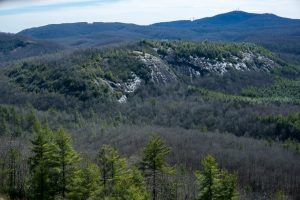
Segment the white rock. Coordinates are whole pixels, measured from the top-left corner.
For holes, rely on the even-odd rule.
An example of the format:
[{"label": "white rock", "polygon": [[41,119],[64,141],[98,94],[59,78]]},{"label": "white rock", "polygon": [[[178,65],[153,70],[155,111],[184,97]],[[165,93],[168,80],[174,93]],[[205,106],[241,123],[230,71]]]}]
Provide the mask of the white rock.
[{"label": "white rock", "polygon": [[133,93],[140,85],[142,81],[136,74],[132,73],[133,79],[129,80],[129,82],[125,83],[125,88],[126,86],[125,91],[127,93]]},{"label": "white rock", "polygon": [[120,99],[117,101],[120,103],[126,103],[127,102],[127,98],[126,95],[122,95]]}]

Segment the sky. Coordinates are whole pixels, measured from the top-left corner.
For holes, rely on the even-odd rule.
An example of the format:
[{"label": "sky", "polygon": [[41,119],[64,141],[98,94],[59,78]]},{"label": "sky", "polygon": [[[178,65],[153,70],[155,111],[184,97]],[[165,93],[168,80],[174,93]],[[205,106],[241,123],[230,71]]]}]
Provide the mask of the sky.
[{"label": "sky", "polygon": [[142,25],[146,25],[158,22],[181,20],[189,20],[212,16],[222,13],[238,10],[255,13],[272,13],[284,17],[300,19],[300,0],[0,0],[0,32],[8,32],[15,33],[27,28],[35,27],[52,24],[79,22],[118,22],[133,23]]}]

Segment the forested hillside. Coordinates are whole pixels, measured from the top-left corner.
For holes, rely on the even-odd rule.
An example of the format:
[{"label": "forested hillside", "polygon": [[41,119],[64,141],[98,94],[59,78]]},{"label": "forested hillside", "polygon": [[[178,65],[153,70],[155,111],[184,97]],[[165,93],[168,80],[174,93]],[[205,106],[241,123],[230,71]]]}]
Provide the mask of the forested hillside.
[{"label": "forested hillside", "polygon": [[72,47],[89,47],[104,46],[114,44],[118,44],[122,42],[129,42],[144,39],[185,39],[197,41],[202,41],[207,40],[212,41],[235,42],[252,42],[263,46],[277,53],[283,58],[295,63],[300,63],[299,50],[300,49],[299,42],[300,20],[284,18],[271,14],[257,14],[238,11],[234,11],[210,17],[191,21],[191,20],[160,23],[147,26],[141,26],[133,24],[115,23],[84,23],[56,24],[23,30],[19,34],[24,35],[38,39],[49,40]]},{"label": "forested hillside", "polygon": [[230,43],[196,42],[177,40],[144,40],[134,43],[99,49],[84,49],[13,62],[0,70],[0,193],[12,199],[24,198],[31,199],[138,199],[174,200],[189,199],[299,199],[300,177],[300,68],[281,59],[277,55],[262,47],[251,43]]},{"label": "forested hillside", "polygon": [[35,56],[39,56],[50,53],[54,53],[63,49],[61,46],[55,43],[48,42],[36,40],[26,37],[18,35],[3,33],[0,32],[0,67],[3,66],[10,61],[14,61],[20,59]]}]

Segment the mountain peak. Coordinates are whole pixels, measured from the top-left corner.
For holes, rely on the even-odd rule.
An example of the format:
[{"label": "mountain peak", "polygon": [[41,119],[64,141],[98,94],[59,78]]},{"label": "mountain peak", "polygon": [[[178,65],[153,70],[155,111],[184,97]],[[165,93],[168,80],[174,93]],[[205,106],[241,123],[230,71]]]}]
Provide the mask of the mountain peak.
[{"label": "mountain peak", "polygon": [[194,21],[198,24],[202,24],[217,25],[225,25],[238,23],[246,21],[250,19],[262,15],[260,14],[249,13],[242,11],[232,11],[230,12],[221,14],[211,17],[209,17],[201,19]]}]

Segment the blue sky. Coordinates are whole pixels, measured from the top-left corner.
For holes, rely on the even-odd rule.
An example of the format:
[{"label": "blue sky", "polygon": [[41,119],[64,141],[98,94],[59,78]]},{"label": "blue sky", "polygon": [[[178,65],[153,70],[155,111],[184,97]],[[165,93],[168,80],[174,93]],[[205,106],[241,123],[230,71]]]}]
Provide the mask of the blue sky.
[{"label": "blue sky", "polygon": [[273,13],[285,17],[300,19],[300,0],[0,0],[0,31],[5,32],[12,32],[14,33],[27,28],[57,23],[86,22],[121,22],[141,24],[145,25],[157,22],[178,20],[185,19],[196,19],[236,10],[240,10],[257,13]]},{"label": "blue sky", "polygon": [[[52,11],[64,9],[75,8],[80,8],[88,6],[94,6],[105,5],[117,2],[119,0],[77,0],[79,1],[67,2],[69,1],[54,2],[54,3],[49,1],[49,3],[43,4],[32,4],[30,5],[30,3],[37,3],[37,2],[28,1],[29,5],[27,3],[27,5],[23,3],[22,2],[23,6],[11,7],[5,8],[5,5],[4,7],[0,7],[0,16],[15,15],[27,13],[32,13],[37,12],[41,13],[42,12]],[[15,1],[16,4],[19,1]],[[38,3],[42,2],[44,1],[41,1]],[[5,3],[5,4],[7,5],[6,1]]]}]

